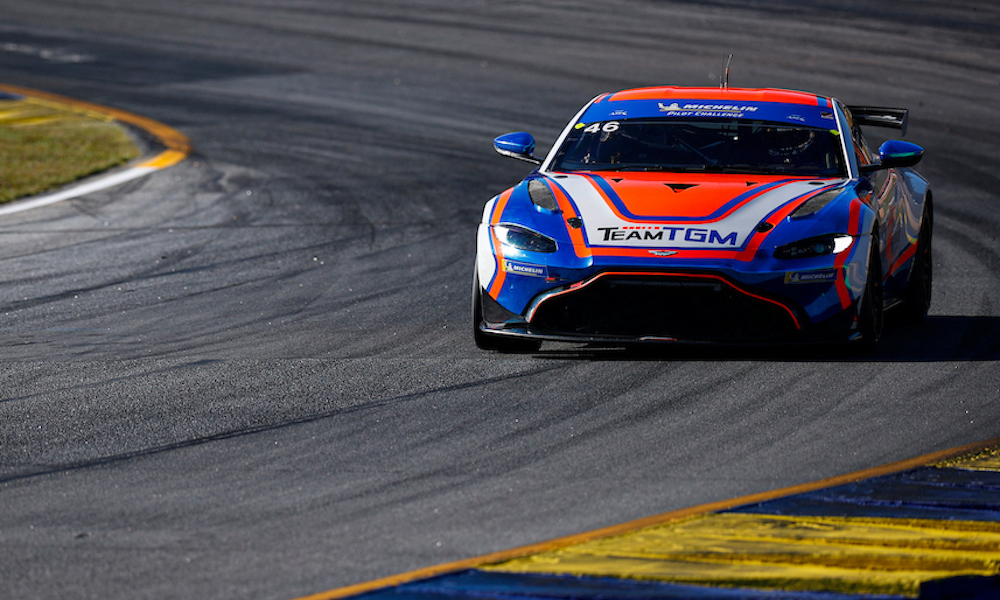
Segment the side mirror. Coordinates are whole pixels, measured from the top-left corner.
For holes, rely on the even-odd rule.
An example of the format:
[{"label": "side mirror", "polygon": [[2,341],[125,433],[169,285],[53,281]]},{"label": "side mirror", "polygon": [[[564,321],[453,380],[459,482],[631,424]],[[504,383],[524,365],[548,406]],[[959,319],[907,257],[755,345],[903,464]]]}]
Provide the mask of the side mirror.
[{"label": "side mirror", "polygon": [[494,139],[494,148],[499,154],[532,163],[537,165],[541,164],[541,160],[533,156],[535,145],[535,140],[529,133],[523,132],[515,132],[502,135]]},{"label": "side mirror", "polygon": [[908,167],[916,165],[922,158],[924,150],[921,146],[908,142],[900,140],[890,140],[883,143],[879,148],[880,164],[863,167],[862,172],[869,173],[882,169]]}]

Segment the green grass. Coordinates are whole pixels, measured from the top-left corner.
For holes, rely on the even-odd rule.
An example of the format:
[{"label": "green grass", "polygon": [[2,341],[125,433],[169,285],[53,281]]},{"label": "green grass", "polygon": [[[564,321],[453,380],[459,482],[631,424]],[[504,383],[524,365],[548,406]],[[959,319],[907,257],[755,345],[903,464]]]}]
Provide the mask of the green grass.
[{"label": "green grass", "polygon": [[140,151],[121,127],[99,115],[91,115],[64,109],[57,105],[27,99],[14,101],[0,101],[0,203],[23,197],[37,194],[124,163],[138,156]]}]

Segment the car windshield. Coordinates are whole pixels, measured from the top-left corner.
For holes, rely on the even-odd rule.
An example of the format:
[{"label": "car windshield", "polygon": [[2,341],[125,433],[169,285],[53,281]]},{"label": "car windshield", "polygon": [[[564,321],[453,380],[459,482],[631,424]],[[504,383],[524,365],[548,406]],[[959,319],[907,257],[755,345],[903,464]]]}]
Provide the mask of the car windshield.
[{"label": "car windshield", "polygon": [[839,135],[832,130],[785,123],[739,119],[712,119],[682,120],[674,118],[615,120],[575,125],[555,155],[551,169],[557,171],[642,171],[711,172],[762,174],[782,174],[829,177],[842,177],[845,172]]}]

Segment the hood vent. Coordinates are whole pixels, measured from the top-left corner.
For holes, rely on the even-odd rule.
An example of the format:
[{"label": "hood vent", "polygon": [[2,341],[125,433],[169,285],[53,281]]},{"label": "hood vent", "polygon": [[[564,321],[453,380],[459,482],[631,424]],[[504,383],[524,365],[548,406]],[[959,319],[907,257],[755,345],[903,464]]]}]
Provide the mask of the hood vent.
[{"label": "hood vent", "polygon": [[697,187],[697,184],[683,184],[665,183],[664,185],[672,189],[675,193],[679,192],[684,191],[693,187]]},{"label": "hood vent", "polygon": [[528,184],[528,190],[531,201],[537,206],[551,212],[559,212],[558,205],[550,188],[542,181],[538,179],[531,179]]}]

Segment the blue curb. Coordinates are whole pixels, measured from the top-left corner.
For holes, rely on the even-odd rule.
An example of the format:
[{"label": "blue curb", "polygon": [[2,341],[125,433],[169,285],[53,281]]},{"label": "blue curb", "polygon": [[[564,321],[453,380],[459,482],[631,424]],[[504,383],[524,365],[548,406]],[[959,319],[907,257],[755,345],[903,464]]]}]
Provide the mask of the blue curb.
[{"label": "blue curb", "polygon": [[728,512],[796,516],[830,516],[956,520],[1000,522],[1000,472],[967,470],[950,468],[922,467],[912,470],[742,507]]},{"label": "blue curb", "polygon": [[819,592],[764,590],[745,588],[717,588],[627,579],[517,574],[485,572],[472,569],[353,596],[358,600],[453,600],[458,598],[484,600],[679,600],[683,599],[696,600],[903,600],[906,596],[892,595],[866,595]]}]

